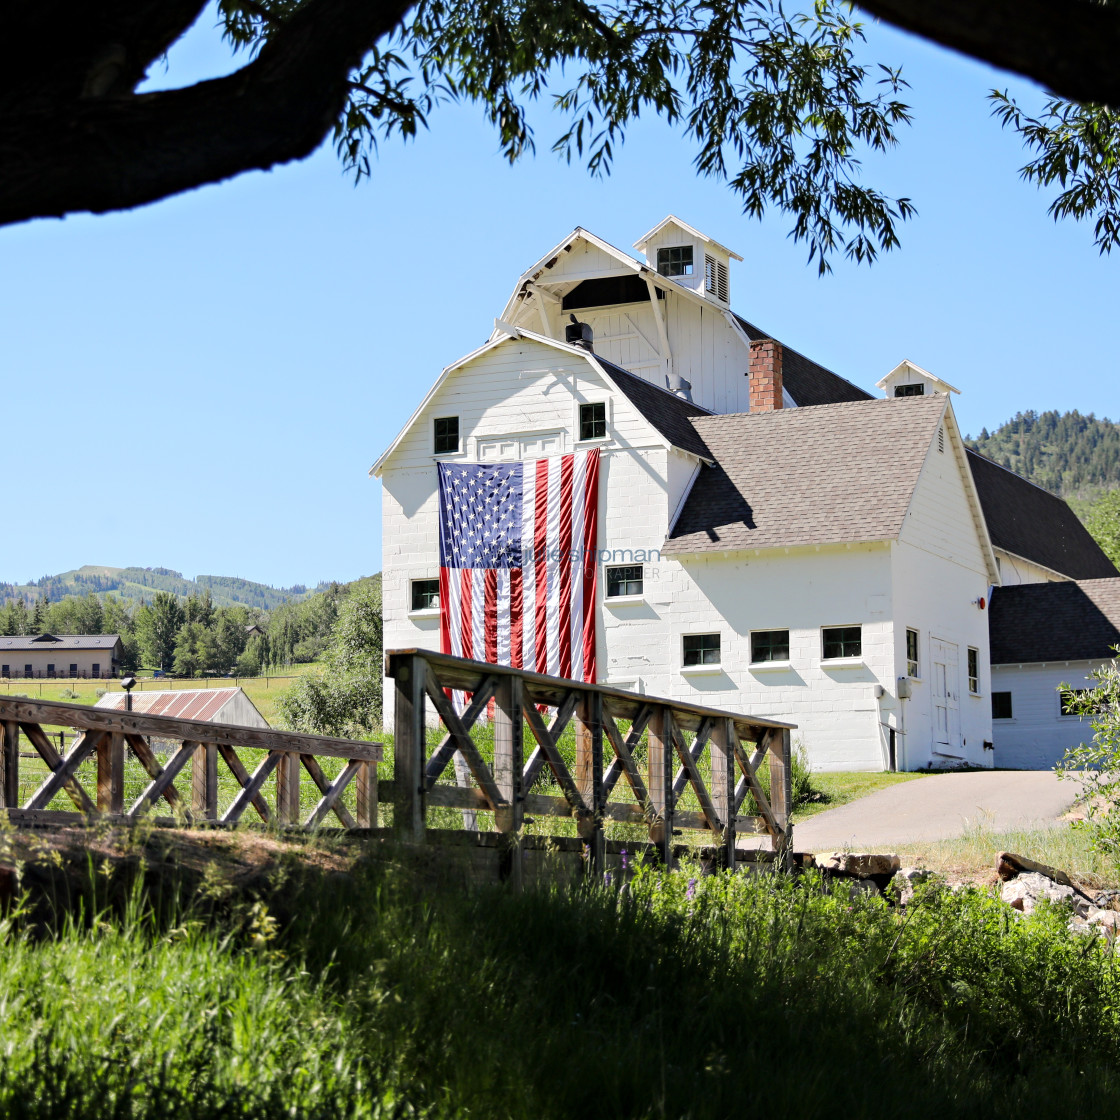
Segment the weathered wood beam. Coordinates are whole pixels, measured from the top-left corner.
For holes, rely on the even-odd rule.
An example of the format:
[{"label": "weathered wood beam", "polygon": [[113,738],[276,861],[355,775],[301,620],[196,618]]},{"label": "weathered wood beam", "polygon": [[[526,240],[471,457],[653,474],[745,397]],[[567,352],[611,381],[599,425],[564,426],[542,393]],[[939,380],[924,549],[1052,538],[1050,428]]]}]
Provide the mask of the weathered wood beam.
[{"label": "weathered wood beam", "polygon": [[[130,818],[135,819],[143,815],[158,798],[174,791],[173,781],[186,764],[192,759],[198,746],[196,742],[186,740],[163,768],[156,767],[157,772],[148,771],[153,780],[126,813]],[[176,792],[174,801],[168,796],[167,801],[177,808],[181,807],[188,824],[193,819],[191,814],[182,804],[182,800]]]},{"label": "weathered wood beam", "polygon": [[[54,773],[63,765],[63,759],[54,748],[46,734],[36,723],[20,722],[20,729]],[[95,813],[97,808],[75,778],[71,777],[62,787],[80,812],[87,813]]]},{"label": "weathered wood beam", "polygon": [[[242,792],[250,788],[254,780],[236,752],[232,747],[221,745],[218,748],[218,753],[242,788]],[[271,811],[263,796],[255,792],[251,799],[251,803],[263,821],[268,824],[272,817]],[[259,783],[256,788],[260,788]]]},{"label": "weathered wood beam", "polygon": [[[545,744],[541,742],[532,717],[536,716],[535,725],[544,728],[535,704],[539,702],[538,697],[525,691],[523,705],[524,714],[539,745],[534,751],[526,765],[523,786],[526,792],[531,790],[548,759]],[[579,698],[579,691],[571,690],[559,699],[556,713],[547,730],[546,738],[549,749],[555,751],[555,746],[575,711]]]},{"label": "weathered wood beam", "polygon": [[117,711],[61,702],[5,698],[0,698],[0,721],[14,720],[21,723],[50,725],[123,734],[147,735],[158,739],[182,741],[186,739],[223,745],[314,754],[343,758],[360,758],[370,761],[380,761],[383,753],[381,745],[328,737],[273,730]]},{"label": "weathered wood beam", "polygon": [[[325,775],[314,756],[308,755],[301,755],[300,760],[322,795],[326,795],[331,787],[331,782]],[[335,803],[334,809],[343,826],[349,829],[354,829],[360,827],[370,827],[369,823],[360,826],[344,805]]]},{"label": "weathered wood beam", "polygon": [[[456,738],[449,732],[424,766],[424,782],[430,788],[434,785],[456,752]],[[479,689],[474,692],[471,700],[461,719],[464,729],[470,730],[493,696],[499,679],[490,675],[483,681]]]},{"label": "weathered wood beam", "polygon": [[486,796],[491,809],[496,810],[506,802],[491,772],[453,707],[442,690],[429,674],[427,678],[427,693],[456,744],[456,748],[465,760],[475,781]]},{"label": "weathered wood beam", "polygon": [[[23,808],[30,810],[45,810],[58,792],[65,788],[69,791],[71,786],[79,788],[74,777],[79,766],[97,750],[105,736],[101,732],[87,732],[78,738],[64,758],[57,755],[58,763]],[[81,810],[83,806],[80,798],[75,798],[71,792],[71,798]],[[94,808],[87,797],[86,801],[90,811]]]},{"label": "weathered wood beam", "polygon": [[[270,752],[260,763],[221,819],[222,823],[237,823],[246,809],[251,804],[256,805],[260,789],[275,768],[282,756],[281,752]],[[266,805],[265,812],[269,812]]]},{"label": "weathered wood beam", "polygon": [[352,780],[357,774],[362,762],[355,760],[350,760],[340,774],[325,792],[305,823],[306,829],[316,829],[332,809],[337,810],[340,797]]}]

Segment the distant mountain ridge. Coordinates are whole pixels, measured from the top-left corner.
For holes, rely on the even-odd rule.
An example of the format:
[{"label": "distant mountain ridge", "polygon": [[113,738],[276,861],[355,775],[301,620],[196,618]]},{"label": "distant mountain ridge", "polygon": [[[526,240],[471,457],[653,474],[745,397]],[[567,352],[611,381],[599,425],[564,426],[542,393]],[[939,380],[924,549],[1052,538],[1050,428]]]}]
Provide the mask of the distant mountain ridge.
[{"label": "distant mountain ridge", "polygon": [[1092,414],[1084,415],[1076,410],[1062,413],[1053,410],[1040,413],[1030,411],[1017,413],[1013,418],[991,432],[984,428],[978,438],[965,437],[969,446],[1033,482],[1065,498],[1086,498],[1100,492],[1120,488],[1120,425]]},{"label": "distant mountain ridge", "polygon": [[284,603],[305,599],[328,584],[322,583],[315,590],[299,584],[286,588],[277,588],[237,577],[200,575],[192,581],[173,569],[129,567],[123,568],[86,565],[78,569],[44,577],[28,584],[0,583],[0,605],[12,599],[23,598],[31,602],[44,597],[56,602],[66,596],[94,594],[102,598],[113,595],[129,601],[150,600],[156,591],[169,592],[183,599],[209,590],[216,606],[244,605],[270,611]]}]

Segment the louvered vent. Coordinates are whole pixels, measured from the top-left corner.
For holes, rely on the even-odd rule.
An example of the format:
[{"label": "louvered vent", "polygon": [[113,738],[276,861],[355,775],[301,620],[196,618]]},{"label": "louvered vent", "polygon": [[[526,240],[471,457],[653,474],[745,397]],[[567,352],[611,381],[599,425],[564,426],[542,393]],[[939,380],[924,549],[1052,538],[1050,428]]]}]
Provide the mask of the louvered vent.
[{"label": "louvered vent", "polygon": [[729,275],[728,266],[705,253],[705,288],[708,293],[715,296],[718,300],[724,303],[729,303]]},{"label": "louvered vent", "polygon": [[938,450],[940,453],[944,453],[945,447],[945,432],[943,427],[939,427],[938,434]]}]

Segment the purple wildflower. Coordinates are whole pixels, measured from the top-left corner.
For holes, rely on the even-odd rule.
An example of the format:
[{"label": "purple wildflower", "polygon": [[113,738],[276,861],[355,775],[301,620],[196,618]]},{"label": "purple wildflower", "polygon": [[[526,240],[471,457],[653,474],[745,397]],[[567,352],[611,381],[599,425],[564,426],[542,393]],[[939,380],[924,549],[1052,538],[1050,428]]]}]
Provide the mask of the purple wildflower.
[{"label": "purple wildflower", "polygon": [[686,899],[692,901],[694,897],[697,882],[697,878],[690,878],[686,893]]},{"label": "purple wildflower", "polygon": [[612,882],[612,873],[608,870],[604,872],[604,884],[606,887],[610,887]]},{"label": "purple wildflower", "polygon": [[628,855],[627,850],[623,848],[620,853],[621,857],[621,868],[624,874],[628,869]]}]

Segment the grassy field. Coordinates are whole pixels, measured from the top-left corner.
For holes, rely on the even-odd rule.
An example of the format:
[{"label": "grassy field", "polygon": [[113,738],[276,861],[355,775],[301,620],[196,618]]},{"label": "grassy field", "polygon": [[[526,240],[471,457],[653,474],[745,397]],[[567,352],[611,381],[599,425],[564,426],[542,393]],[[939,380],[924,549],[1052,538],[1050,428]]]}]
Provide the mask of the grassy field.
[{"label": "grassy field", "polygon": [[[311,663],[286,667],[275,675],[251,678],[156,679],[149,676],[139,679],[136,691],[159,691],[171,689],[222,688],[236,686],[242,688],[270,725],[276,724],[276,697],[281,690],[290,686],[296,678],[317,669],[319,665]],[[91,680],[57,678],[53,679],[0,679],[0,695],[26,695],[30,698],[92,704],[96,702],[100,690],[120,691],[119,680]]]},{"label": "grassy field", "polygon": [[272,843],[270,865],[248,878],[237,835],[184,840],[210,848],[204,870],[165,832],[127,839],[125,853],[44,850],[23,864],[23,880],[70,902],[7,917],[0,926],[0,1112],[22,1118],[247,1117],[556,1120],[582,1116],[629,1120],[718,1120],[757,1112],[817,1119],[1060,1117],[1111,1114],[1120,1103],[1120,959],[1102,943],[1071,935],[1057,910],[1020,920],[982,892],[923,891],[903,915],[879,899],[833,892],[816,877],[714,876],[633,868],[626,884],[515,893],[499,888],[457,886],[436,863],[381,849],[376,860],[340,845]]}]

